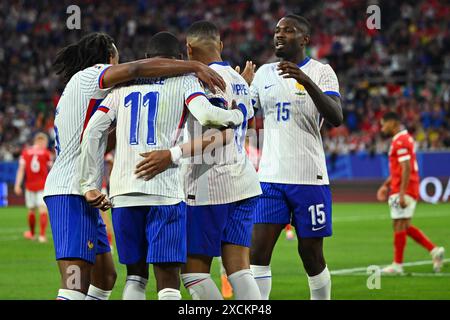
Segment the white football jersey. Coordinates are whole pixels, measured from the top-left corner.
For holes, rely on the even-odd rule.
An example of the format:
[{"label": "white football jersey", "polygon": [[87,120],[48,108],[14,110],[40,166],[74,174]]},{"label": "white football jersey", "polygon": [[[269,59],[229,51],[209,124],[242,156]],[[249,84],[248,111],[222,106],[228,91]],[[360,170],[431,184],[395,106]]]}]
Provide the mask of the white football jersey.
[{"label": "white football jersey", "polygon": [[[262,154],[258,173],[261,182],[266,182],[292,184],[327,185],[329,184],[325,157],[320,130],[322,120],[318,110],[305,88],[293,79],[285,79],[279,75],[277,68],[278,63],[271,63],[261,66],[255,75],[251,88],[252,100],[255,108],[262,108],[264,119],[264,134]],[[314,83],[326,94],[340,96],[338,80],[336,75],[332,68],[328,65],[307,57],[299,66],[302,71],[311,78]]]},{"label": "white football jersey", "polygon": [[110,65],[104,64],[99,64],[80,71],[73,76],[67,84],[63,92],[56,108],[54,125],[55,135],[55,147],[57,156],[53,166],[47,178],[44,192],[44,196],[70,194],[81,195],[80,189],[79,158],[81,150],[81,142],[83,133],[90,119],[110,89],[102,89],[101,85],[103,74]]},{"label": "white football jersey", "polygon": [[[231,108],[233,100],[245,110],[245,120],[235,131],[234,141],[222,148],[217,148],[214,157],[214,164],[201,163],[196,156],[183,163],[182,174],[184,178],[184,186],[186,194],[186,204],[191,205],[210,205],[231,203],[262,194],[256,170],[246,155],[245,146],[245,139],[248,122],[254,115],[251,105],[251,99],[249,87],[245,80],[226,62],[210,63],[210,67],[220,74],[226,83],[226,89],[224,96],[226,107]],[[197,138],[208,129],[198,130],[199,125],[196,119],[189,115],[187,119],[185,140]],[[215,96],[207,92],[207,96],[210,100]]]},{"label": "white football jersey", "polygon": [[[151,198],[147,205],[155,205],[168,202],[161,197],[170,198],[182,201],[184,197],[178,166],[173,166],[148,181],[136,177],[134,173],[137,164],[144,159],[140,154],[154,150],[168,149],[177,144],[188,110],[198,118],[222,126],[239,124],[244,120],[240,110],[225,110],[217,108],[210,104],[198,79],[193,75],[186,75],[177,77],[168,78],[140,79],[130,84],[114,89],[104,100],[90,121],[82,144],[81,168],[81,183],[83,193],[96,188],[95,182],[102,173],[95,164],[103,158],[101,145],[104,144],[104,138],[112,122],[116,121],[116,148],[113,167],[110,180],[110,196],[115,206],[125,206],[142,205],[141,196],[151,195],[156,197]],[[114,199],[127,196],[126,201],[122,199]]]}]

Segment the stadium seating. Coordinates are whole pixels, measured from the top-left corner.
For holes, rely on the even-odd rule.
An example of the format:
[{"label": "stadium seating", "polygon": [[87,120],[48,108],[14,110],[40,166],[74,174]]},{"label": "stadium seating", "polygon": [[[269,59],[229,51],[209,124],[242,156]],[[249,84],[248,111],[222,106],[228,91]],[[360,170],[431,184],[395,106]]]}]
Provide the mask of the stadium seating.
[{"label": "stadium seating", "polygon": [[310,55],[331,64],[339,76],[346,124],[338,128],[324,128],[324,144],[328,154],[343,154],[360,152],[381,153],[386,151],[387,143],[380,137],[378,121],[385,110],[393,109],[400,112],[407,127],[414,135],[421,150],[436,150],[450,147],[450,35],[448,31],[448,6],[443,6],[436,0],[419,1],[413,6],[404,1],[401,10],[390,10],[399,5],[397,1],[379,1],[383,12],[381,30],[369,30],[365,27],[366,1],[344,1],[302,2],[290,0],[277,2],[268,0],[255,1],[205,0],[190,1],[140,0],[133,6],[126,0],[111,0],[100,4],[85,0],[82,5],[81,30],[67,30],[65,10],[71,1],[59,1],[17,2],[1,1],[0,12],[5,18],[0,29],[2,44],[0,52],[0,161],[17,159],[24,144],[35,131],[46,131],[52,136],[53,111],[64,84],[51,72],[51,63],[58,49],[89,31],[105,31],[115,38],[123,61],[144,57],[147,39],[157,31],[169,29],[183,39],[185,29],[196,19],[210,19],[216,22],[222,31],[225,48],[224,56],[234,65],[243,65],[249,58],[259,65],[275,59],[271,43],[274,27],[278,19],[287,13],[307,12],[313,27],[312,44],[309,51]]}]

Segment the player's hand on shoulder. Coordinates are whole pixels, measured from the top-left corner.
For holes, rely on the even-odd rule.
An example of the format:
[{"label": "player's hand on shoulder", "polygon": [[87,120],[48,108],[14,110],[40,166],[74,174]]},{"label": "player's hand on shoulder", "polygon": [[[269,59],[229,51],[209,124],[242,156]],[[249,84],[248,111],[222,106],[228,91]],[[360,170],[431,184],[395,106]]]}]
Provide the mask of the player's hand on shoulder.
[{"label": "player's hand on shoulder", "polygon": [[14,188],[14,191],[17,196],[23,195],[22,194],[22,190],[21,186],[16,185]]},{"label": "player's hand on shoulder", "polygon": [[387,201],[388,195],[388,187],[384,185],[380,187],[377,192],[377,200],[382,202]]},{"label": "player's hand on shoulder", "polygon": [[305,84],[309,79],[309,78],[295,63],[286,61],[281,61],[278,65],[277,69],[282,77],[287,79],[288,78],[294,79],[300,84]]},{"label": "player's hand on shoulder", "polygon": [[225,82],[221,76],[214,70],[208,66],[203,64],[199,63],[197,72],[196,73],[197,76],[212,93],[216,93],[216,87],[224,91],[226,90],[226,86]]},{"label": "player's hand on shoulder", "polygon": [[90,205],[103,211],[105,211],[111,208],[112,204],[105,194],[104,194],[97,189],[96,189],[86,192],[84,196],[89,205]]},{"label": "player's hand on shoulder", "polygon": [[142,178],[146,181],[150,180],[158,174],[165,171],[172,163],[171,154],[169,150],[158,150],[145,153],[141,153],[140,156],[144,157],[144,160],[143,160],[137,164],[135,172],[138,178]]},{"label": "player's hand on shoulder", "polygon": [[255,75],[255,71],[256,65],[251,61],[246,61],[246,64],[244,69],[241,74],[240,70],[240,66],[236,66],[235,70],[243,77],[248,84],[249,86],[252,83]]}]

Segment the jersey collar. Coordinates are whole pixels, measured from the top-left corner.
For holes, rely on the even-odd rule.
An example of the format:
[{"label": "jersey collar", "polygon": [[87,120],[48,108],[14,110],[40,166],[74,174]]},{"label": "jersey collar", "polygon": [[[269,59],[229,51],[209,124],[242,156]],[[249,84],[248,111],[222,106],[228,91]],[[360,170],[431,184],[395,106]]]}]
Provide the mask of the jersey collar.
[{"label": "jersey collar", "polygon": [[223,66],[230,66],[229,62],[225,61],[219,61],[215,62],[212,62],[207,65],[210,66],[214,64],[220,65]]},{"label": "jersey collar", "polygon": [[408,133],[409,132],[405,129],[400,131],[395,135],[394,134],[393,140],[397,139],[399,136],[403,135]]},{"label": "jersey collar", "polygon": [[308,56],[306,56],[304,60],[299,63],[298,62],[298,66],[299,68],[305,65],[309,62],[311,58]]}]

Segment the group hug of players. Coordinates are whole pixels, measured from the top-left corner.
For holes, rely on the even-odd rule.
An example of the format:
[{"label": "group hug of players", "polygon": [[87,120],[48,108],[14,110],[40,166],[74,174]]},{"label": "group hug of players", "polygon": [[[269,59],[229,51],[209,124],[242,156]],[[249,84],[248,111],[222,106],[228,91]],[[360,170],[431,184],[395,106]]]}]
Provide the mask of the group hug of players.
[{"label": "group hug of players", "polygon": [[[120,64],[118,50],[109,36],[101,33],[90,34],[59,52],[55,62],[57,73],[62,74],[67,84],[58,103],[55,114],[55,146],[57,157],[45,183],[44,200],[48,210],[61,281],[57,299],[108,299],[117,279],[104,224],[98,210],[111,209],[119,261],[128,269],[122,299],[145,299],[150,263],[153,267],[159,300],[181,300],[180,285],[181,280],[193,299],[223,299],[210,274],[212,259],[220,256],[236,299],[269,299],[272,283],[270,263],[274,246],[284,226],[292,222],[298,238],[298,251],[307,274],[311,299],[331,299],[331,278],[323,254],[323,238],[332,235],[331,211],[332,201],[320,131],[324,120],[337,127],[343,120],[338,80],[331,66],[306,56],[305,49],[310,39],[311,26],[305,18],[288,14],[277,23],[274,35],[275,54],[282,62],[263,64],[254,74],[254,65],[249,61],[241,75],[221,58],[222,45],[218,28],[210,21],[195,22],[187,31],[186,45],[188,61],[183,61],[179,42],[173,34],[161,31],[150,39],[146,59]],[[442,265],[443,248],[437,247],[409,223],[417,198],[415,191],[415,166],[407,166],[412,173],[406,183],[391,170],[392,180],[387,181],[378,193],[380,200],[387,198],[387,186],[391,188],[390,203],[394,221],[402,221],[402,227],[396,225],[396,256],[392,270],[398,272],[402,257],[398,252],[397,233],[410,236],[427,246],[432,254],[436,270]],[[264,142],[258,174],[245,153],[246,133],[255,109],[261,109],[264,116]],[[100,191],[103,174],[104,155],[112,145],[115,149],[108,196]],[[414,160],[413,149],[405,146],[391,151],[391,169]],[[399,119],[390,113],[385,115],[383,131],[401,137]],[[73,268],[79,273],[79,281],[73,283]]]}]

